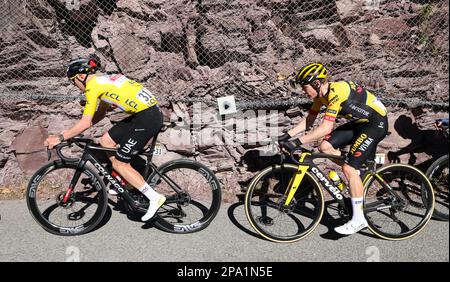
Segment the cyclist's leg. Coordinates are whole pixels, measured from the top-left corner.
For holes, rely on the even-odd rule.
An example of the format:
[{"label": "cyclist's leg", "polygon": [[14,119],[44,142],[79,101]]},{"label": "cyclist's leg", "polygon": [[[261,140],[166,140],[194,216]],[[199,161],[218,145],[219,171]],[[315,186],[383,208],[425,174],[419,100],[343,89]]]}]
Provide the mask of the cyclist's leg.
[{"label": "cyclist's leg", "polygon": [[[120,144],[125,137],[127,137],[129,130],[133,125],[133,116],[129,116],[116,124],[107,132],[103,134],[103,135],[100,139],[100,145],[107,148],[117,148],[117,144]],[[114,169],[121,174],[114,166],[117,167],[115,154],[107,152],[106,154],[108,157]]]},{"label": "cyclist's leg", "polygon": [[374,157],[376,150],[377,146],[386,136],[388,132],[388,122],[387,118],[380,118],[379,120],[363,125],[355,129],[355,138],[353,143],[350,148],[350,150],[345,160],[345,166],[346,170],[351,171],[353,170],[358,171],[365,162],[370,158]]},{"label": "cyclist's leg", "polygon": [[132,185],[136,188],[148,198],[150,202],[149,207],[146,213],[142,218],[142,221],[146,221],[152,218],[160,207],[163,205],[166,200],[165,196],[158,193],[146,183],[144,179],[130,164],[131,161],[146,144],[149,140],[159,132],[163,124],[163,118],[159,107],[155,106],[134,115],[132,125],[127,133],[121,141],[120,146],[113,161],[113,167],[120,174]]},{"label": "cyclist's leg", "polygon": [[[319,150],[324,153],[334,155],[340,156],[340,148],[345,146],[351,144],[354,137],[354,130],[355,126],[352,121],[336,128],[332,133],[324,138],[319,147]],[[335,163],[341,166],[343,165],[343,161],[334,161]]]},{"label": "cyclist's leg", "polygon": [[149,140],[159,132],[162,126],[162,115],[160,111],[157,107],[153,107],[137,114],[133,117],[132,122],[125,127],[118,123],[116,128],[112,128],[109,133],[112,141],[120,141],[118,150],[112,161],[114,169],[128,181],[133,187],[140,188],[145,184],[145,181],[141,174],[129,163],[136,157],[139,151],[142,150]]},{"label": "cyclist's leg", "polygon": [[350,149],[350,151],[345,160],[345,163],[342,168],[345,175],[348,181],[350,190],[353,212],[353,216],[351,220],[342,226],[335,228],[336,232],[347,235],[355,233],[368,226],[364,216],[363,209],[363,184],[360,176],[359,175],[359,170],[364,162],[373,155],[378,143],[387,135],[387,119],[382,119],[381,121],[374,123],[367,124],[357,131],[357,137]]}]

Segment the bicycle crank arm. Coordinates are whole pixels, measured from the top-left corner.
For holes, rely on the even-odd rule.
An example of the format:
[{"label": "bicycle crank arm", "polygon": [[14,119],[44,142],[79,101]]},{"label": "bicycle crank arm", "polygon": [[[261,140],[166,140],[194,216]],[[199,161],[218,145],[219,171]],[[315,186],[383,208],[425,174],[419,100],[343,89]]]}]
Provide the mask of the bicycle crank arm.
[{"label": "bicycle crank arm", "polygon": [[365,207],[364,210],[366,213],[378,211],[387,209],[391,209],[393,207],[392,205],[378,206],[377,205],[376,201],[375,203],[370,204]]}]

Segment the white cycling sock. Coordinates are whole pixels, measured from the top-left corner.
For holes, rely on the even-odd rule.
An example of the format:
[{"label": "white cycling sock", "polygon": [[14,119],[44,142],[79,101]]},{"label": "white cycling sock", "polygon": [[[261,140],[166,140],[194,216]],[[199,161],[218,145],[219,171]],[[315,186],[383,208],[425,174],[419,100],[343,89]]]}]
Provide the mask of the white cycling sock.
[{"label": "white cycling sock", "polygon": [[139,191],[145,195],[150,201],[154,201],[158,200],[160,196],[152,187],[147,184],[149,183],[145,183],[143,187],[139,188]]},{"label": "white cycling sock", "polygon": [[353,214],[352,221],[357,223],[364,222],[365,220],[363,209],[363,198],[351,198],[352,206],[353,210]]}]

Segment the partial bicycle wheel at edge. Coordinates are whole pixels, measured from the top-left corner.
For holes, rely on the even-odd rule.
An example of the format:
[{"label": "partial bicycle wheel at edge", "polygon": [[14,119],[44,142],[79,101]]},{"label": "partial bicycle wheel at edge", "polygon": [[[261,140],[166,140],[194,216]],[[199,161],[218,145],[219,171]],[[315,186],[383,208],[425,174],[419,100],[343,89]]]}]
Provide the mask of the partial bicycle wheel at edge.
[{"label": "partial bicycle wheel at edge", "polygon": [[449,154],[441,157],[432,164],[427,171],[426,174],[432,183],[435,195],[435,207],[433,217],[439,220],[445,221],[449,221]]},{"label": "partial bicycle wheel at edge", "polygon": [[180,197],[178,203],[172,203],[164,204],[159,210],[155,219],[155,225],[165,231],[173,233],[190,233],[197,232],[204,229],[210,224],[217,214],[220,208],[221,202],[221,186],[215,174],[207,167],[197,162],[185,159],[171,161],[157,168],[160,173],[176,183],[183,191],[184,195],[177,194],[173,189],[171,189],[169,183],[155,172],[150,175],[147,181],[158,193],[162,193],[168,198]]},{"label": "partial bicycle wheel at edge", "polygon": [[380,237],[387,240],[403,240],[408,239],[416,235],[424,229],[430,220],[434,209],[434,193],[430,182],[423,172],[412,166],[403,164],[392,164],[381,168],[376,172],[395,192],[400,199],[399,201],[390,195],[382,186],[375,176],[370,176],[364,184],[364,213],[369,225],[369,229],[375,234]]},{"label": "partial bicycle wheel at edge", "polygon": [[303,239],[313,232],[320,222],[324,211],[324,196],[320,185],[310,173],[306,173],[290,205],[286,206],[284,205],[286,197],[285,193],[293,176],[298,172],[298,167],[291,164],[285,164],[282,166],[278,165],[267,168],[260,172],[252,181],[248,187],[245,198],[245,211],[248,221],[256,232],[264,238],[273,242],[286,243],[294,242]]},{"label": "partial bicycle wheel at edge", "polygon": [[53,234],[67,236],[80,235],[88,232],[92,230],[100,223],[104,216],[107,209],[107,194],[103,183],[97,173],[89,167],[85,166],[72,194],[67,203],[63,204],[61,200],[68,188],[76,169],[77,164],[73,163],[63,163],[60,161],[55,161],[44,166],[33,175],[28,185],[26,197],[28,209],[37,223],[47,231]]}]

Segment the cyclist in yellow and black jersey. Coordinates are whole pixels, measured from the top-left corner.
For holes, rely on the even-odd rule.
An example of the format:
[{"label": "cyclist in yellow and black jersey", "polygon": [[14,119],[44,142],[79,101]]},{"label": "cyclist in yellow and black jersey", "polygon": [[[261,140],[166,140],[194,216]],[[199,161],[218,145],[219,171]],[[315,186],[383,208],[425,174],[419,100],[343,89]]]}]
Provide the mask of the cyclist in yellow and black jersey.
[{"label": "cyclist in yellow and black jersey", "polygon": [[163,117],[156,98],[151,92],[138,83],[121,74],[109,75],[101,75],[96,72],[100,66],[100,61],[97,56],[86,59],[80,59],[70,62],[67,69],[67,78],[86,95],[86,105],[81,120],[71,128],[62,132],[59,136],[49,136],[43,144],[51,148],[63,141],[77,136],[105,117],[107,109],[111,106],[122,110],[131,115],[115,125],[101,137],[100,143],[103,147],[114,148],[118,147],[116,154],[109,157],[114,170],[132,185],[141,191],[150,201],[149,209],[141,220],[148,221],[165,201],[165,197],[156,192],[147,184],[142,176],[130,165],[131,161],[153,136],[159,132],[163,124]]},{"label": "cyclist in yellow and black jersey", "polygon": [[342,117],[351,120],[359,120],[359,122],[370,122],[385,117],[387,113],[386,109],[382,103],[369,91],[351,81],[342,81],[338,82],[329,82],[329,91],[326,96],[314,98],[310,113],[317,115],[323,105],[327,106],[325,117],[326,120],[335,121],[337,117]]},{"label": "cyclist in yellow and black jersey", "polygon": [[[324,138],[319,147],[320,151],[329,154],[341,155],[339,149],[347,145],[351,145],[349,152],[342,167],[343,172],[348,181],[352,200],[353,216],[349,222],[342,226],[335,228],[336,232],[347,235],[355,233],[368,226],[363,213],[363,185],[358,171],[368,158],[374,155],[377,145],[387,134],[388,127],[387,110],[377,97],[363,87],[351,81],[327,82],[328,70],[321,64],[309,64],[301,69],[294,80],[294,84],[301,85],[303,91],[313,100],[313,104],[305,120],[284,135],[279,137],[280,144],[287,149],[292,150],[303,144],[312,142]],[[298,139],[287,141],[291,138],[304,131],[310,129],[323,106],[326,106],[325,116],[321,125]],[[334,129],[336,117],[342,117],[350,121]]]}]

